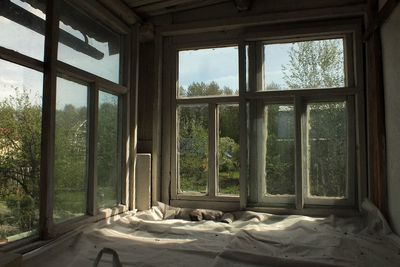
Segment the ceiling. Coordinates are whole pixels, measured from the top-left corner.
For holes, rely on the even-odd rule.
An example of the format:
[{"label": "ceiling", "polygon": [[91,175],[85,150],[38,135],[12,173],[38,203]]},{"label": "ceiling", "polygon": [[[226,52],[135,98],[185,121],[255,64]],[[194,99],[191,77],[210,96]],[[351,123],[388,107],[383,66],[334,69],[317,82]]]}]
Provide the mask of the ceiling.
[{"label": "ceiling", "polygon": [[143,18],[155,16],[170,13],[198,8],[226,2],[232,2],[232,6],[236,2],[232,0],[123,0],[136,14]]}]

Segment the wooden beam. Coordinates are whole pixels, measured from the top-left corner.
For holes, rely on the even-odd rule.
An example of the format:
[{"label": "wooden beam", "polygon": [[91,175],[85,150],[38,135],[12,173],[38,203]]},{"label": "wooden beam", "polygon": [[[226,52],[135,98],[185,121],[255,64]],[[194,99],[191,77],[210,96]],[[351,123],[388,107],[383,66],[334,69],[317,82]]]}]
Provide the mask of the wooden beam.
[{"label": "wooden beam", "polygon": [[59,1],[47,1],[47,6],[45,30],[45,42],[44,65],[43,97],[41,139],[41,157],[40,180],[40,205],[39,228],[39,234],[41,239],[50,239],[53,231],[54,176],[55,132],[56,95],[57,63],[57,59],[59,27]]},{"label": "wooden beam", "polygon": [[[380,210],[387,218],[388,206],[386,172],[386,150],[384,102],[383,71],[382,55],[380,29],[376,28],[366,42],[367,50],[367,100],[368,136],[369,173],[371,200]],[[378,0],[368,0],[368,6],[367,23],[369,27],[373,27],[378,18]]]},{"label": "wooden beam", "polygon": [[208,6],[217,4],[229,1],[230,0],[205,0],[197,2],[194,3],[182,4],[174,7],[166,8],[159,10],[148,12],[148,15],[153,16],[161,15],[169,13],[171,13],[188,10],[199,8],[203,8]]},{"label": "wooden beam", "polygon": [[163,0],[124,0],[124,1],[127,5],[131,7],[135,7],[151,4],[161,2],[163,2]]},{"label": "wooden beam", "polygon": [[232,18],[216,19],[204,21],[189,22],[156,27],[156,30],[165,36],[169,36],[185,34],[194,34],[206,32],[230,30],[242,28],[247,26],[264,25],[282,23],[299,22],[325,19],[344,18],[358,16],[364,16],[366,12],[366,6],[363,4],[356,4],[356,5],[333,7],[307,10],[284,12],[270,13],[258,15],[234,17]]},{"label": "wooden beam", "polygon": [[152,11],[154,11],[170,7],[178,6],[184,4],[190,3],[194,3],[198,1],[199,0],[166,0],[161,2],[143,6],[136,8],[135,11],[139,13],[146,13]]},{"label": "wooden beam", "polygon": [[129,27],[106,8],[95,0],[87,0],[83,1],[79,0],[66,0],[70,3],[75,7],[79,8],[83,10],[88,14],[104,24],[110,27],[115,31],[121,34],[129,34]]},{"label": "wooden beam", "polygon": [[132,25],[138,22],[141,22],[142,20],[136,13],[132,11],[128,5],[124,2],[120,0],[97,0],[101,3],[118,17],[122,19],[126,24],[131,25]]},{"label": "wooden beam", "polygon": [[367,29],[364,38],[366,40],[370,38],[374,31],[382,26],[383,24],[389,17],[400,2],[400,0],[387,0],[383,7],[381,8],[374,21]]},{"label": "wooden beam", "polygon": [[135,209],[136,172],[137,139],[137,125],[138,115],[137,117],[138,109],[137,110],[138,102],[138,93],[139,55],[139,25],[137,24],[131,27],[132,36],[131,51],[130,83],[130,145],[130,149],[129,153],[130,157],[130,172],[129,199],[129,210]]}]

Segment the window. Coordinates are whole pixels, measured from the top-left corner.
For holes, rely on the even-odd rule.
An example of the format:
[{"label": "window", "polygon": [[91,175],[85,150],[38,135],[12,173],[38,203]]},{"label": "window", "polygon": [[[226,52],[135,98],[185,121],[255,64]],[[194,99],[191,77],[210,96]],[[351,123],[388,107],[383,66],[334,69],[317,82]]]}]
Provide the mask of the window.
[{"label": "window", "polygon": [[352,92],[346,92],[348,82],[345,78],[344,42],[346,37],[335,38],[303,40],[289,43],[268,43],[258,42],[252,48],[261,50],[262,59],[257,59],[252,64],[261,64],[263,75],[255,76],[249,94],[256,92],[256,97],[249,101],[250,108],[248,117],[250,125],[249,135],[250,151],[250,192],[249,202],[253,205],[293,205],[299,208],[315,205],[354,205],[355,185],[354,170],[354,147],[348,145],[348,140],[354,138],[354,122],[348,119],[354,116],[353,101]]},{"label": "window", "polygon": [[178,205],[193,201],[200,206],[218,205],[222,202],[234,202],[240,200],[241,207],[278,207],[302,209],[321,207],[352,207],[356,205],[357,188],[364,182],[356,174],[364,159],[357,154],[356,147],[362,140],[356,138],[362,124],[361,106],[355,107],[363,91],[361,78],[355,76],[354,33],[346,29],[343,34],[310,34],[306,36],[286,37],[282,38],[270,36],[264,40],[258,37],[235,46],[190,49],[191,44],[176,42],[173,47],[177,53],[176,70],[177,83],[171,83],[175,90],[172,103],[171,176],[171,202]]},{"label": "window", "polygon": [[[129,111],[127,77],[129,59],[122,59],[120,54],[129,53],[126,35],[130,34],[130,28],[121,23],[111,24],[109,28],[100,23],[95,16],[88,15],[94,9],[86,9],[77,2],[72,5],[70,1],[24,0],[1,0],[0,6],[0,245],[27,237],[34,241],[38,238],[58,235],[67,231],[77,222],[89,215],[96,215],[105,208],[114,208],[112,214],[125,210],[128,203],[127,180],[126,165],[129,123],[127,115]],[[59,22],[46,25],[46,12],[50,12],[53,18],[60,18]],[[44,36],[48,29],[51,33],[59,29],[58,40],[52,40],[56,35]],[[49,46],[45,48],[45,41],[59,46],[56,52]],[[51,8],[46,11],[47,3],[52,3]],[[106,22],[108,17],[100,20]]]},{"label": "window", "polygon": [[113,207],[118,204],[121,198],[120,194],[121,186],[121,127],[120,110],[119,97],[115,95],[99,90],[98,122],[97,162],[98,188],[97,196],[98,200],[97,203],[99,208],[108,208]]},{"label": "window", "polygon": [[44,32],[46,15],[45,17],[45,0],[35,1],[37,2],[35,6],[31,5],[29,2],[20,0],[2,0],[0,4],[0,10],[2,10],[0,17],[0,46],[10,49],[38,60],[43,60],[44,52]]},{"label": "window", "polygon": [[34,237],[38,235],[39,217],[39,209],[41,158],[41,141],[43,72],[42,63],[44,52],[44,35],[45,12],[46,6],[44,1],[36,1],[35,6],[25,1],[15,0],[5,0],[0,2],[0,130],[0,245],[27,237]]},{"label": "window", "polygon": [[57,81],[56,121],[54,183],[54,206],[53,217],[55,222],[64,221],[71,218],[84,215],[86,212],[86,205],[88,173],[87,159],[88,153],[88,86],[60,78]]},{"label": "window", "polygon": [[11,241],[25,237],[36,232],[38,224],[39,204],[40,150],[41,136],[41,105],[42,85],[43,77],[42,73],[6,61],[0,60],[0,103],[0,242]]},{"label": "window", "polygon": [[238,50],[236,46],[226,47],[210,48],[195,50],[187,50],[179,51],[179,85],[177,89],[176,124],[176,145],[177,183],[177,194],[183,196],[198,195],[210,198],[217,198],[221,196],[238,196],[239,190],[239,134],[237,121],[239,116],[238,93]]},{"label": "window", "polygon": [[121,36],[113,32],[82,13],[65,1],[61,1],[63,11],[60,15],[58,55],[58,59],[61,61],[116,83],[121,83],[120,57],[121,51]]}]

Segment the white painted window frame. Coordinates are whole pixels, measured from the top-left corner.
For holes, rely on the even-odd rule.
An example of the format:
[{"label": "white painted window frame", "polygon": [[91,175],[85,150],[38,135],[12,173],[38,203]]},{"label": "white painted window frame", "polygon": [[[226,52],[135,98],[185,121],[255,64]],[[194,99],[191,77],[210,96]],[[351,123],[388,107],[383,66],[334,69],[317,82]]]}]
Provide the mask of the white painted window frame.
[{"label": "white painted window frame", "polygon": [[[163,173],[163,201],[182,206],[211,206],[215,208],[234,207],[245,209],[282,210],[289,212],[306,214],[309,209],[327,211],[345,209],[357,210],[367,193],[365,117],[363,60],[362,51],[362,21],[358,19],[350,19],[293,25],[258,27],[251,28],[241,31],[224,32],[224,34],[210,33],[208,39],[205,34],[199,35],[177,36],[164,39],[164,78],[163,85],[168,96],[163,98]],[[300,140],[305,138],[300,125],[305,122],[304,110],[308,102],[332,101],[334,100],[346,100],[348,113],[348,158],[349,194],[347,199],[323,198],[311,198],[306,196],[306,184],[301,177],[304,176],[302,167],[304,158],[304,149],[301,142],[296,142],[296,195],[292,197],[281,196],[265,199],[258,197],[259,193],[255,193],[251,185],[255,181],[249,177],[256,177],[255,169],[248,165],[251,157],[249,147],[253,143],[248,141],[247,137],[249,133],[247,127],[241,127],[240,140],[241,166],[247,166],[240,169],[240,191],[239,204],[237,198],[219,196],[212,194],[207,196],[180,194],[177,189],[176,132],[176,108],[178,104],[186,104],[203,103],[214,105],[222,102],[227,103],[239,103],[240,121],[241,125],[247,125],[248,103],[253,102],[291,104],[295,105],[295,115],[296,127],[295,139]],[[293,40],[305,40],[339,37],[344,37],[345,53],[345,71],[346,83],[344,88],[294,90],[282,91],[265,91],[261,92],[255,90],[262,80],[262,64],[254,64],[260,57],[261,50],[255,47],[267,42],[277,43]],[[181,50],[227,46],[235,45],[239,47],[239,96],[230,97],[208,97],[188,99],[177,99],[177,53]],[[249,91],[246,90],[246,45],[249,45]],[[214,123],[210,120],[210,127],[216,127]],[[217,180],[209,180],[214,184]]]}]

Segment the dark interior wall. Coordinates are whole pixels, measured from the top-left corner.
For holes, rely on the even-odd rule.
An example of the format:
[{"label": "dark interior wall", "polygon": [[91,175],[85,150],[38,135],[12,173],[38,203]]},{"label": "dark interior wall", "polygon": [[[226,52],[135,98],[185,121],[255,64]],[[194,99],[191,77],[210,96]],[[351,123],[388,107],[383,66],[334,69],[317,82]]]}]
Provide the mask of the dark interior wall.
[{"label": "dark interior wall", "polygon": [[153,120],[154,91],[154,69],[154,50],[155,46],[153,41],[149,41],[151,42],[140,43],[139,62],[139,70],[138,111],[138,145],[137,149],[138,153],[152,153],[152,142]]},{"label": "dark interior wall", "polygon": [[400,5],[399,3],[390,17],[382,27],[381,31],[382,41],[383,67],[384,77],[385,109],[387,161],[388,204],[389,219],[395,231],[400,235],[400,146],[400,55],[399,51],[400,45]]}]

